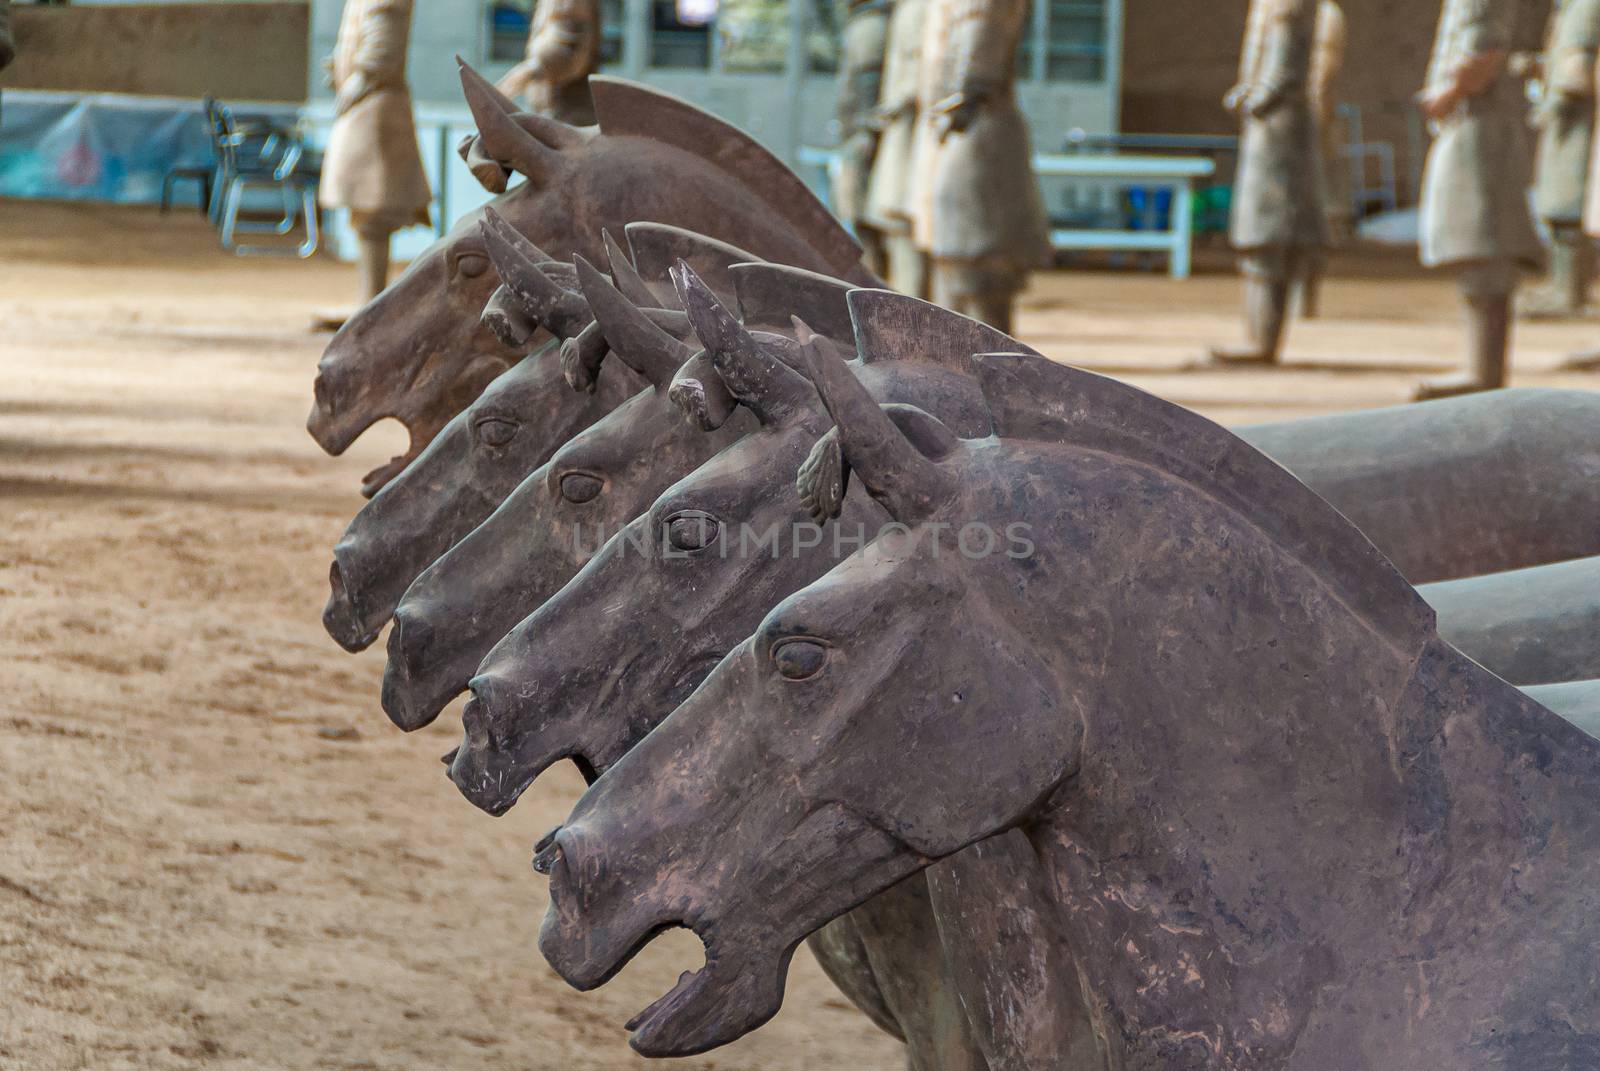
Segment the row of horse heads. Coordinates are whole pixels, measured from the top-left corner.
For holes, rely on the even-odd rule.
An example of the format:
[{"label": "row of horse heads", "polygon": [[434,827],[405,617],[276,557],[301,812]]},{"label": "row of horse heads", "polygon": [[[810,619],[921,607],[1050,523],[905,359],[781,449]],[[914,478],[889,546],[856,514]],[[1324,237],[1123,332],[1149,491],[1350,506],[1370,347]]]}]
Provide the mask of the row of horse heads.
[{"label": "row of horse heads", "polygon": [[[1091,1067],[1554,1066],[1552,1053],[1595,1042],[1584,841],[1591,835],[1598,745],[1518,684],[1600,677],[1583,643],[1540,644],[1580,609],[1600,535],[1585,395],[1523,392],[1232,432],[1117,382],[1056,364],[993,329],[847,275],[810,207],[762,205],[742,142],[699,117],[699,148],[640,113],[667,107],[628,87],[633,126],[618,123],[576,133],[521,115],[463,68],[479,131],[462,153],[490,188],[516,170],[529,180],[462,225],[347,328],[322,366],[312,431],[340,450],[383,410],[413,412],[414,455],[399,459],[335,549],[327,628],[348,649],[369,646],[392,619],[382,706],[402,729],[426,726],[463,690],[470,694],[448,773],[469,801],[500,815],[552,764],[571,759],[592,783],[568,820],[535,848],[552,897],[539,945],[552,966],[580,989],[602,984],[663,927],[689,926],[706,944],[706,964],[628,1024],[640,1052],[681,1056],[728,1043],[778,1011],[789,957],[804,938],[854,1003],[907,1043],[913,1067]],[[716,171],[690,208],[666,220],[635,214],[628,166]],[[407,338],[404,390],[394,394],[385,321],[456,325]],[[1529,585],[1569,599],[1542,622],[1513,612]],[[552,223],[549,190],[572,190],[573,172],[600,180]],[[1545,578],[1463,576],[1524,567]],[[1591,693],[1560,690],[1581,714]]]}]

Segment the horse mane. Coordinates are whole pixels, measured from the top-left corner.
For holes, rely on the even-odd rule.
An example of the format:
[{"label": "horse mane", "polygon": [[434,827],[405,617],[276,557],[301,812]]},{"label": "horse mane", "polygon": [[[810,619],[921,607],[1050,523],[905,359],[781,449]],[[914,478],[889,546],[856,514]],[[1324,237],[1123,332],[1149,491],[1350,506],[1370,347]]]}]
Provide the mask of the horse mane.
[{"label": "horse mane", "polygon": [[974,356],[972,362],[994,419],[995,434],[1001,438],[1050,442],[1114,454],[1164,471],[1194,486],[1250,522],[1320,575],[1348,606],[1357,607],[1397,646],[1412,647],[1434,628],[1435,613],[1372,542],[1329,503],[1276,462],[1228,430],[1198,414],[1116,380],[1030,354],[990,352]]},{"label": "horse mane", "polygon": [[996,352],[1036,354],[1032,349],[992,327],[933,304],[889,290],[856,289],[847,296],[859,356],[864,365],[899,359],[937,365],[971,376],[971,357],[975,354]]},{"label": "horse mane", "polygon": [[735,265],[732,270],[740,318],[746,325],[774,326],[780,331],[790,330],[791,317],[797,317],[818,333],[834,339],[850,338],[853,330],[847,296],[856,286],[851,282],[792,266],[765,262]]},{"label": "horse mane", "polygon": [[648,221],[636,221],[626,224],[625,233],[636,271],[648,281],[668,281],[670,272],[680,260],[686,262],[721,299],[730,300],[735,291],[736,279],[732,271],[735,266],[753,262],[760,263],[761,259],[750,252],[730,244],[681,227]]},{"label": "horse mane", "polygon": [[683,99],[625,79],[598,75],[589,78],[600,131],[607,136],[635,136],[675,147],[699,157],[732,176],[770,206],[775,215],[787,222],[833,269],[847,274],[858,269],[863,253],[858,243],[794,172],[746,133]]}]

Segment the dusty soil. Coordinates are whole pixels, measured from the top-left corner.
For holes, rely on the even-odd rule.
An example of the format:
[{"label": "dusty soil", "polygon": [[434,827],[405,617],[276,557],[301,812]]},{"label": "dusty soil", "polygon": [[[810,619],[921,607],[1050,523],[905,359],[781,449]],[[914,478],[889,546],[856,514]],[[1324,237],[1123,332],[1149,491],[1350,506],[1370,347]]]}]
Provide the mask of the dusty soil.
[{"label": "dusty soil", "polygon": [[[451,715],[415,738],[393,732],[377,707],[382,645],[356,658],[341,653],[319,628],[329,549],[357,507],[359,475],[401,447],[398,429],[378,428],[342,459],[324,458],[301,429],[321,340],[302,329],[312,311],[354,290],[351,270],[331,262],[239,260],[221,253],[199,220],[137,210],[0,203],[0,814],[0,1068],[612,1069],[641,1063],[626,1048],[621,1024],[701,959],[692,937],[669,934],[599,993],[572,993],[545,967],[534,946],[545,892],[527,866],[531,843],[564,815],[580,786],[570,773],[545,779],[507,819],[490,820],[461,801],[434,758],[454,744]],[[1133,273],[1074,273],[1041,280],[1022,319],[1022,335],[1053,355],[1114,373],[1226,420],[1254,420],[1402,401],[1416,373],[1448,365],[1458,338],[1451,290],[1393,258],[1346,263],[1325,296],[1326,320],[1295,329],[1293,368],[1278,373],[1182,372],[1204,343],[1233,337],[1235,282],[1221,271],[1183,284]],[[898,1048],[843,1002],[802,954],[780,1018],[739,1044],[678,1066],[730,1069],[898,1068]],[[1518,382],[1588,384],[1600,378],[1551,374],[1559,355],[1600,338],[1600,324],[1527,328],[1518,360]]]}]

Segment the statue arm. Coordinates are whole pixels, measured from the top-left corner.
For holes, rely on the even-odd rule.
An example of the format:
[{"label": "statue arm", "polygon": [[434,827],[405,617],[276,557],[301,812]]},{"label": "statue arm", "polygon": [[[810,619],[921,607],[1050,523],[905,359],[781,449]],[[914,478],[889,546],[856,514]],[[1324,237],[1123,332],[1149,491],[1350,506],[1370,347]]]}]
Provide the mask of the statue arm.
[{"label": "statue arm", "polygon": [[[903,42],[897,39],[895,32],[896,27],[891,23],[874,115],[874,122],[880,129],[918,106],[918,93],[915,76],[916,70],[905,50]],[[901,26],[901,36],[905,32]]]},{"label": "statue arm", "polygon": [[1330,0],[1324,0],[1319,6],[1315,22],[1315,32],[1310,81],[1310,95],[1317,113],[1325,117],[1330,116],[1335,105],[1336,84],[1344,63],[1347,40],[1347,30],[1342,10]]},{"label": "statue arm", "polygon": [[1595,96],[1594,70],[1596,61],[1600,56],[1600,0],[1573,0],[1567,9],[1557,12],[1543,73],[1546,83],[1546,101],[1557,108],[1588,100]]},{"label": "statue arm", "polygon": [[335,106],[336,114],[343,114],[377,89],[388,88],[403,85],[411,12],[411,0],[382,0],[364,10],[359,30],[358,43],[354,58],[354,72],[338,89]]},{"label": "statue arm", "polygon": [[837,103],[836,114],[843,135],[847,138],[859,132],[881,130],[877,103],[881,96],[882,82],[882,68],[866,68],[843,72],[843,82]]},{"label": "statue arm", "polygon": [[1298,0],[1289,0],[1277,4],[1265,29],[1260,77],[1244,103],[1251,115],[1258,119],[1269,115],[1295,94],[1304,92],[1310,75],[1310,52],[1302,41],[1302,48],[1295,48],[1294,36],[1303,29],[1296,21],[1305,19],[1306,13],[1297,7]]},{"label": "statue arm", "polygon": [[537,81],[567,84],[582,78],[589,73],[590,62],[598,45],[592,23],[587,19],[558,17],[535,27],[529,41],[526,58],[503,77],[497,86],[502,92],[514,97],[525,90],[529,83]]},{"label": "statue arm", "polygon": [[1459,57],[1445,72],[1440,84],[1428,86],[1420,96],[1419,103],[1425,115],[1434,120],[1444,119],[1461,103],[1488,90],[1507,68],[1515,29],[1516,6],[1503,0],[1468,0],[1462,24],[1462,44]]},{"label": "statue arm", "polygon": [[1243,109],[1259,71],[1264,33],[1264,24],[1270,0],[1252,0],[1247,11],[1247,19],[1235,84],[1227,91],[1222,102],[1225,109],[1231,113],[1237,114]]},{"label": "statue arm", "polygon": [[958,26],[948,38],[957,91],[936,104],[934,111],[940,135],[966,130],[991,100],[1005,95],[1014,76],[1014,61],[1027,9],[1026,0],[994,0],[975,14],[969,9],[965,17],[974,24],[970,31],[962,32]]},{"label": "statue arm", "polygon": [[1579,102],[1592,98],[1595,94],[1593,75],[1597,54],[1595,50],[1564,49],[1553,58],[1545,72],[1548,96],[1555,101]]},{"label": "statue arm", "polygon": [[862,24],[846,21],[835,112],[843,136],[847,139],[861,132],[874,132],[881,129],[878,119],[879,105],[883,95],[887,39],[887,34],[863,35],[856,28]]}]

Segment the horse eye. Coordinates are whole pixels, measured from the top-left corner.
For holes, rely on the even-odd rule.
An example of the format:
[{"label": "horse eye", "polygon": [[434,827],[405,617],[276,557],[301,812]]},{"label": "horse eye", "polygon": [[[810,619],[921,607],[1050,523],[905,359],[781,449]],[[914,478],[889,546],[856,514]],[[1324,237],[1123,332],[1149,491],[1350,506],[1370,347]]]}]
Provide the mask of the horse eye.
[{"label": "horse eye", "polygon": [[682,551],[696,551],[705,549],[716,541],[720,533],[721,523],[714,517],[701,511],[684,511],[668,519],[666,529],[667,541],[675,549]]},{"label": "horse eye", "polygon": [[599,495],[603,487],[602,481],[596,477],[582,473],[570,473],[560,478],[560,491],[563,498],[574,504],[583,504],[591,501]]},{"label": "horse eye", "polygon": [[773,649],[771,657],[779,674],[788,680],[801,681],[811,678],[821,671],[827,659],[828,649],[816,641],[796,639],[784,642]]},{"label": "horse eye", "polygon": [[515,437],[519,430],[519,424],[509,420],[494,418],[487,418],[477,422],[475,428],[479,441],[488,447],[499,448],[508,445]]},{"label": "horse eye", "polygon": [[456,260],[457,271],[466,278],[476,278],[483,275],[488,269],[489,261],[487,257],[476,254],[464,254]]}]

